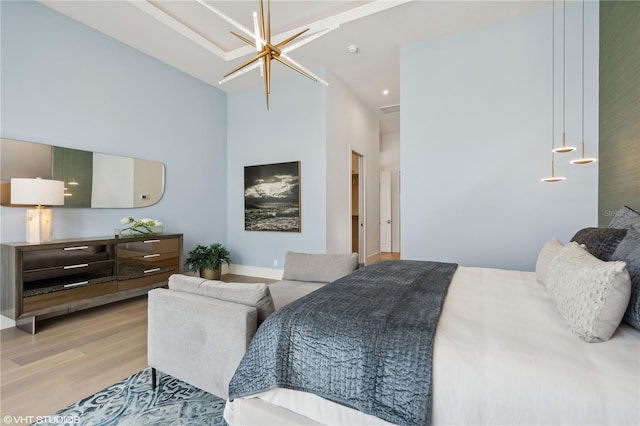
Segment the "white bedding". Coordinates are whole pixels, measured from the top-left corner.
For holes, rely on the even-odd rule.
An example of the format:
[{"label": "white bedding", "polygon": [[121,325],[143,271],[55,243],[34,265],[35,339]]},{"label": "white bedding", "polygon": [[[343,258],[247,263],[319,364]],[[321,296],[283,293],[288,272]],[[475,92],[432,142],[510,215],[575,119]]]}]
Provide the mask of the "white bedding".
[{"label": "white bedding", "polygon": [[[640,425],[640,331],[622,324],[610,341],[599,343],[586,343],[574,336],[565,324],[543,286],[535,280],[535,273],[482,268],[459,267],[450,286],[436,333],[434,349],[432,425],[523,425],[540,424],[587,425]],[[387,424],[381,420],[304,392],[276,389],[253,397],[226,403],[225,418],[230,424],[300,423],[300,414],[312,421],[323,424]]]}]

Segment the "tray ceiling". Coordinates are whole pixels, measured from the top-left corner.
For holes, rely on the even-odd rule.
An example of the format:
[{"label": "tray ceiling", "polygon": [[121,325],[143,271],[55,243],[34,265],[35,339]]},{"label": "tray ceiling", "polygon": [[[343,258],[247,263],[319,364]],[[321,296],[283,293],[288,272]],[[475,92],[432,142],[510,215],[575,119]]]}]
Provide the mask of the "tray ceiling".
[{"label": "tray ceiling", "polygon": [[[412,43],[503,21],[552,7],[549,1],[427,1],[413,0],[336,1],[310,0],[284,1],[272,0],[271,5],[272,39],[277,42],[302,29],[309,27],[311,33],[338,23],[341,27],[291,53],[292,57],[311,70],[326,68],[341,79],[366,105],[375,110],[383,106],[399,104],[399,56],[401,47]],[[41,3],[211,85],[228,92],[263,84],[258,71],[248,73],[222,85],[218,84],[222,75],[248,58],[254,51],[231,35],[232,26],[195,0],[161,1],[146,0],[76,1],[41,0]],[[259,10],[258,0],[237,1],[210,1],[211,5],[249,29],[253,28],[252,12]],[[381,114],[381,132],[399,131],[399,114]],[[283,66],[273,66],[272,79],[293,76],[295,72]],[[358,45],[358,54],[348,52],[349,45]],[[388,89],[389,95],[382,95],[382,89]]]}]

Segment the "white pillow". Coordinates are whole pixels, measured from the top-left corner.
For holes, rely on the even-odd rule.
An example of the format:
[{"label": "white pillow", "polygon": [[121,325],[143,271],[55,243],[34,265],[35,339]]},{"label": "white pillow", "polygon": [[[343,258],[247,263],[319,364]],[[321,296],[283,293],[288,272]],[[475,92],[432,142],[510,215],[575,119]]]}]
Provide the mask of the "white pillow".
[{"label": "white pillow", "polygon": [[619,325],[629,301],[631,285],[625,262],[604,262],[589,253],[576,242],[570,242],[562,248],[552,261],[549,267],[546,278],[546,286],[557,308],[573,333],[586,342],[596,342],[609,340]]},{"label": "white pillow", "polygon": [[556,239],[553,239],[544,244],[544,245],[540,251],[537,260],[535,270],[537,279],[541,284],[546,285],[546,279],[549,267],[552,261],[564,246],[564,244]]}]

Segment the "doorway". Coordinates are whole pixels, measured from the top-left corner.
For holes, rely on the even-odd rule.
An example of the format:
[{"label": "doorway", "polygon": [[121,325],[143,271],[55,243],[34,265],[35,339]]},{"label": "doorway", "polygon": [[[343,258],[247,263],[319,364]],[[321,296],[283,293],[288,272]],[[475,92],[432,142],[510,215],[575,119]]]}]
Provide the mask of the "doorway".
[{"label": "doorway", "polygon": [[365,257],[364,242],[365,238],[364,197],[364,157],[356,152],[351,150],[351,243],[351,251],[359,253],[359,263],[363,264]]},{"label": "doorway", "polygon": [[400,133],[386,133],[381,135],[380,142],[380,252],[380,259],[393,258],[400,258],[401,238],[400,200],[401,196],[400,185],[401,176],[400,169]]}]

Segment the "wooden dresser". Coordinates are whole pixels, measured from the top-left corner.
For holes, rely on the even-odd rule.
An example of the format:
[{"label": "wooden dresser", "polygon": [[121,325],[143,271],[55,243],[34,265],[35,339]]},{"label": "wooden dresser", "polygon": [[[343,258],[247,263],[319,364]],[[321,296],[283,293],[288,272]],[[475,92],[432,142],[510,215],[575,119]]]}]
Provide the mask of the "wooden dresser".
[{"label": "wooden dresser", "polygon": [[12,243],[2,244],[2,259],[0,313],[15,320],[18,327],[32,334],[36,333],[36,318],[46,318],[146,294],[152,288],[166,286],[168,278],[171,274],[182,272],[183,260],[183,234],[163,234],[153,236],[117,238],[112,237],[60,240],[40,244]]}]

